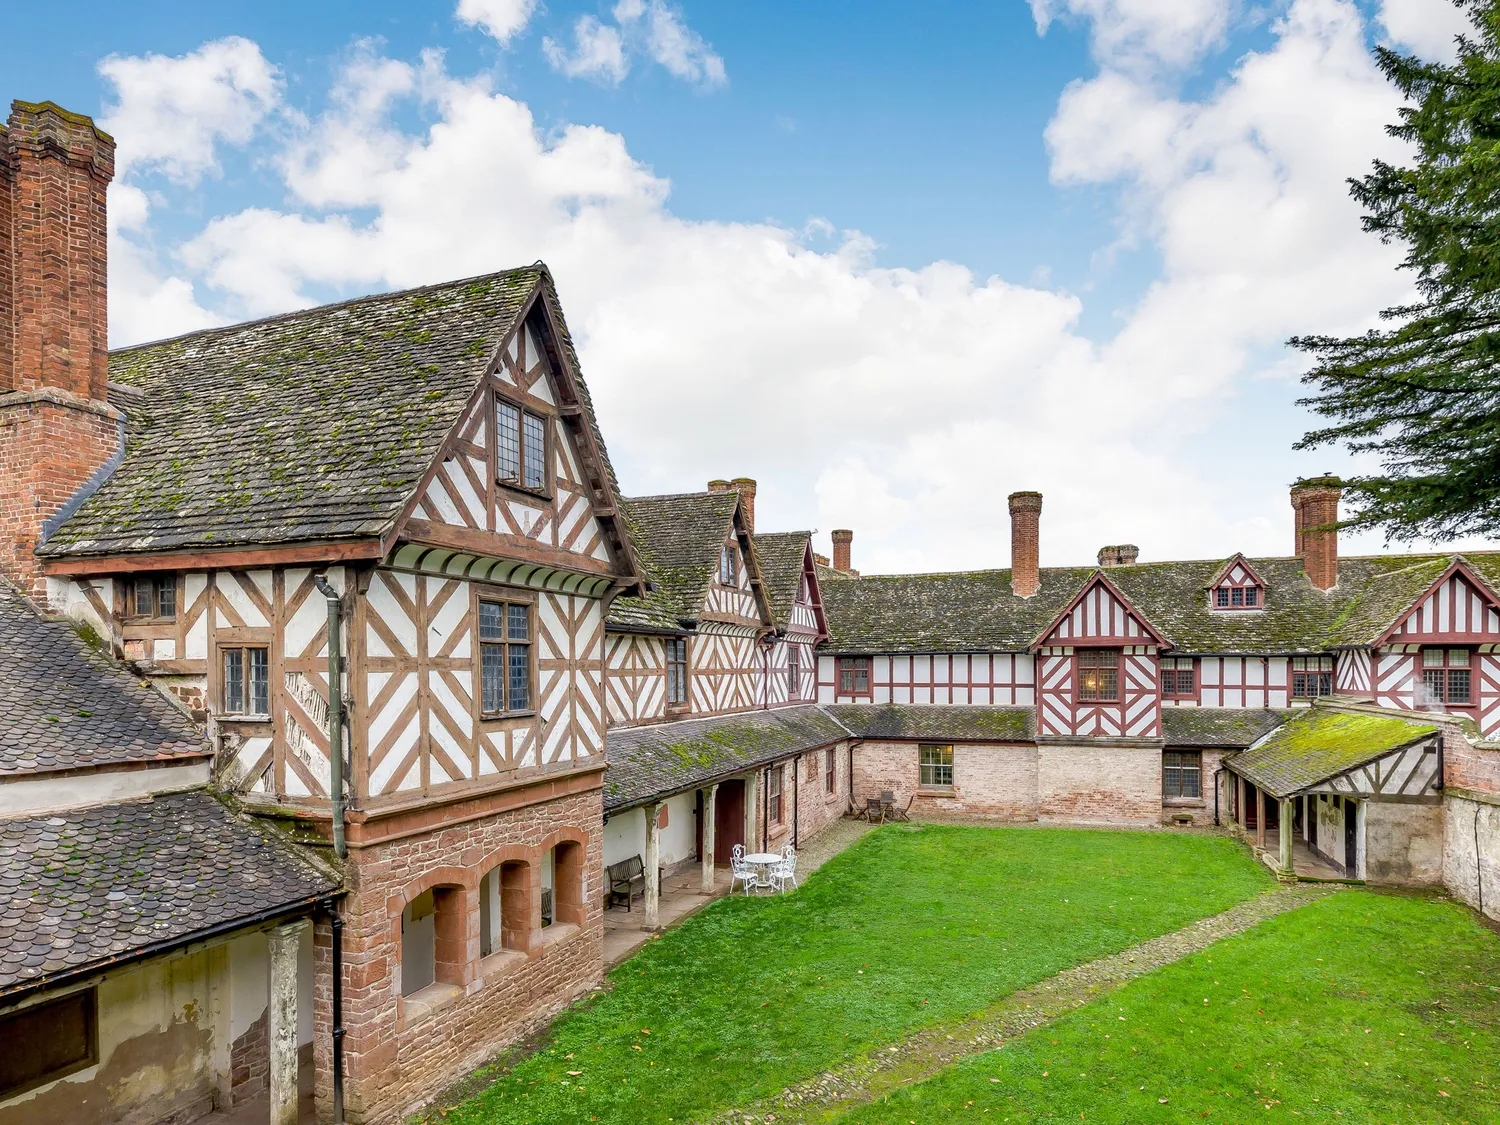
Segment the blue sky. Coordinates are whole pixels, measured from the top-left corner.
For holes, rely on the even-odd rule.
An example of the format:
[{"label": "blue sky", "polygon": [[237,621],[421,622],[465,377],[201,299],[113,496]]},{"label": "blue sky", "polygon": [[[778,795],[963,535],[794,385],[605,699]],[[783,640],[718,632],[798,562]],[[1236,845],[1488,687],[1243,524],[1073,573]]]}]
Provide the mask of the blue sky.
[{"label": "blue sky", "polygon": [[[552,264],[628,492],[696,489],[711,475],[761,478],[763,526],[856,527],[856,563],[874,571],[1003,565],[1009,554],[1003,495],[1015,487],[1045,492],[1043,562],[1081,563],[1103,542],[1139,541],[1143,558],[1284,551],[1291,534],[1285,487],[1297,474],[1351,468],[1341,452],[1291,453],[1307,420],[1295,406],[1297,362],[1279,344],[1292,331],[1354,331],[1406,292],[1392,253],[1362,235],[1341,183],[1379,153],[1399,157],[1380,130],[1398,105],[1367,57],[1376,39],[1441,54],[1457,21],[1447,0],[1295,0],[1256,6],[1225,0],[1062,0],[947,2],[529,4],[525,1],[52,5],[10,12],[0,60],[11,94],[96,114],[118,134],[123,166],[112,196],[112,339],[125,343],[345,296],[546,259]],[[615,53],[585,58],[590,35]]]}]

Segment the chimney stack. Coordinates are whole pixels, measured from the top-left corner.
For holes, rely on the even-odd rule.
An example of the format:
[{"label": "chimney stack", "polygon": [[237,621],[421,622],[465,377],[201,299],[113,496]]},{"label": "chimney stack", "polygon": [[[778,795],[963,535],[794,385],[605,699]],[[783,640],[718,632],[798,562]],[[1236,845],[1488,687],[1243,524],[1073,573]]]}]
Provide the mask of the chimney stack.
[{"label": "chimney stack", "polygon": [[851,572],[851,548],[853,532],[849,529],[836,529],[831,532],[833,546],[832,565],[834,570],[845,572]]},{"label": "chimney stack", "polygon": [[85,116],[70,113],[49,102],[37,104],[15,101],[0,137],[0,570],[34,594],[43,590],[34,553],[46,523],[120,448],[120,413],[107,404],[106,190],[114,171],[114,141]]},{"label": "chimney stack", "polygon": [[1102,568],[1109,568],[1134,565],[1137,561],[1139,552],[1138,546],[1131,544],[1122,544],[1102,547],[1098,553],[1098,565]]},{"label": "chimney stack", "polygon": [[747,529],[753,536],[755,517],[755,498],[758,484],[753,478],[742,477],[731,480],[716,479],[708,482],[706,491],[713,492],[739,491],[741,497]]},{"label": "chimney stack", "polygon": [[1291,487],[1291,501],[1295,514],[1296,539],[1306,576],[1315,588],[1326,591],[1332,589],[1338,583],[1338,536],[1336,526],[1339,519],[1339,504],[1342,490],[1341,481],[1331,474],[1320,477],[1300,480]]},{"label": "chimney stack", "polygon": [[1018,597],[1028,598],[1035,595],[1040,589],[1039,568],[1039,519],[1042,506],[1042,496],[1040,492],[1018,491],[1008,497],[1012,533],[1011,582],[1013,591]]}]

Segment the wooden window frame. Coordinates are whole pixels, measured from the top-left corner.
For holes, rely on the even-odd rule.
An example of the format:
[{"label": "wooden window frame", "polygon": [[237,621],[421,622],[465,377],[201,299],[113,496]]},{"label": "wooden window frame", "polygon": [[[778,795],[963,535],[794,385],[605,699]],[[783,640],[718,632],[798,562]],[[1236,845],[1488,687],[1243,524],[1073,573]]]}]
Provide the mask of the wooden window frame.
[{"label": "wooden window frame", "polygon": [[[954,786],[954,747],[950,744],[932,744],[924,743],[918,745],[918,788],[924,790],[952,790]],[[933,755],[939,760],[931,761],[924,761],[924,756]],[[946,781],[937,779],[942,776],[942,771],[946,771]]]},{"label": "wooden window frame", "polygon": [[[836,658],[836,683],[837,695],[869,698],[873,698],[873,657],[841,656]],[[857,685],[857,674],[863,670],[865,677],[865,686],[862,690],[855,686],[845,688],[845,672],[849,673],[851,685]],[[863,662],[863,668],[859,667],[859,662]]]},{"label": "wooden window frame", "polygon": [[[163,623],[176,621],[181,602],[181,590],[177,575],[146,572],[125,578],[121,619],[133,623]],[[152,612],[145,614],[137,612],[137,593],[141,583],[151,583]],[[172,590],[172,608],[170,613],[161,613],[161,593],[167,589]]]},{"label": "wooden window frame", "polygon": [[[1163,800],[1202,800],[1202,752],[1195,750],[1165,750],[1163,754]],[[1191,772],[1195,779],[1194,786],[1197,792],[1185,794],[1183,782],[1186,772]],[[1175,771],[1175,792],[1170,780],[1174,776],[1168,771]]]},{"label": "wooden window frame", "polygon": [[719,567],[719,584],[727,588],[738,589],[739,562],[737,547],[732,543],[726,543],[721,546],[721,555]]},{"label": "wooden window frame", "polygon": [[[1324,698],[1333,695],[1334,657],[1323,655],[1319,656],[1298,656],[1289,658],[1288,669],[1288,688],[1289,698],[1298,700]],[[1318,677],[1313,682],[1315,690],[1311,692],[1306,690],[1310,677]],[[1318,661],[1317,668],[1309,667],[1307,662]]]},{"label": "wooden window frame", "polygon": [[[82,1005],[84,1014],[85,1054],[30,1078],[21,1078],[14,1086],[0,1087],[0,1099],[8,1099],[59,1080],[99,1063],[98,992],[97,987],[88,987],[57,998],[0,1015],[0,1029],[35,1019],[43,1012],[60,1008],[65,1005]],[[11,1042],[11,1035],[0,1036],[0,1040]]]},{"label": "wooden window frame", "polygon": [[825,791],[830,796],[836,792],[837,773],[837,750],[829,747],[825,752],[824,769]]},{"label": "wooden window frame", "polygon": [[[1423,646],[1419,659],[1419,670],[1421,674],[1420,688],[1422,695],[1420,706],[1450,708],[1471,709],[1477,705],[1474,670],[1476,665],[1474,649],[1461,646]],[[1441,700],[1432,701],[1427,698],[1427,682],[1430,673],[1439,674],[1444,684]],[[1463,675],[1466,686],[1465,697],[1461,700],[1449,698],[1456,672]],[[1441,654],[1441,662],[1429,663],[1429,653]],[[1463,653],[1465,662],[1461,664],[1453,661],[1453,653]]]},{"label": "wooden window frame", "polygon": [[1213,588],[1210,593],[1210,609],[1217,612],[1255,611],[1265,609],[1264,589],[1259,583],[1251,582],[1239,583],[1225,582]]},{"label": "wooden window frame", "polygon": [[[472,655],[474,682],[474,703],[478,718],[483,721],[535,716],[538,712],[538,638],[536,600],[532,593],[503,588],[475,587],[471,604],[473,631]],[[483,658],[485,646],[498,646],[505,648],[504,671],[505,709],[497,711],[486,710],[484,696],[484,671]],[[511,645],[528,645],[530,652],[528,672],[528,707],[511,709],[510,654]],[[481,603],[501,604],[504,639],[481,639]],[[509,637],[510,606],[524,607],[526,614],[528,637],[527,641],[513,640]]]},{"label": "wooden window frame", "polygon": [[[496,389],[493,394],[491,417],[491,447],[493,471],[497,486],[530,497],[551,499],[555,490],[552,449],[555,438],[552,415],[524,403],[504,390]],[[500,408],[502,404],[517,411],[516,448],[518,477],[513,479],[502,476],[500,464]],[[542,429],[541,484],[534,487],[525,483],[528,449],[526,431],[526,421],[528,417],[538,422]]]},{"label": "wooden window frame", "polygon": [[[218,704],[223,718],[239,721],[266,721],[271,719],[274,706],[274,678],[271,647],[266,641],[242,640],[220,640],[216,646],[216,671],[218,678]],[[229,678],[225,661],[230,652],[241,653],[241,687],[242,703],[250,703],[250,652],[259,650],[266,653],[266,711],[231,709],[229,695]]]},{"label": "wooden window frame", "polygon": [[[1199,662],[1196,658],[1180,657],[1162,657],[1161,662],[1161,694],[1164,699],[1195,700],[1199,699]],[[1181,690],[1182,678],[1186,674],[1190,685],[1187,691]]]},{"label": "wooden window frame", "polygon": [[788,702],[801,701],[801,672],[800,651],[795,644],[789,643],[787,647],[787,664]]},{"label": "wooden window frame", "polygon": [[[1075,668],[1076,699],[1081,703],[1120,703],[1122,699],[1122,676],[1123,654],[1119,647],[1090,647],[1077,649],[1074,656]],[[1103,688],[1095,689],[1096,694],[1087,694],[1085,687],[1085,670],[1103,671],[1113,670],[1113,694],[1101,694]],[[1112,665],[1102,662],[1106,654],[1112,654],[1114,658]],[[1086,659],[1094,663],[1085,663]]]},{"label": "wooden window frame", "polygon": [[767,771],[766,815],[767,825],[778,825],[782,823],[784,783],[784,766],[778,764]]},{"label": "wooden window frame", "polygon": [[[666,679],[665,690],[665,703],[668,708],[684,708],[688,706],[690,697],[688,646],[686,637],[667,637],[664,644],[664,666]],[[672,695],[673,678],[672,676],[674,665],[680,666],[681,674],[681,698],[674,699]],[[673,659],[673,648],[681,646],[681,661]]]}]

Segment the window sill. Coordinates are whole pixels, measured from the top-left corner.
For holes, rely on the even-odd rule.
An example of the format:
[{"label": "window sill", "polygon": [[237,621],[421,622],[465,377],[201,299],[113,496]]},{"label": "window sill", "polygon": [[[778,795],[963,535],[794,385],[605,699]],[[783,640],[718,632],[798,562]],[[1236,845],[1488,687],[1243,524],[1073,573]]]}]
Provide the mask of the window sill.
[{"label": "window sill", "polygon": [[502,712],[482,712],[480,716],[481,721],[501,721],[534,718],[538,713],[534,710],[526,710],[524,711]]},{"label": "window sill", "polygon": [[1206,801],[1202,798],[1163,797],[1163,806],[1167,808],[1206,808]]},{"label": "window sill", "polygon": [[550,925],[541,928],[536,936],[534,948],[543,949],[564,944],[581,932],[581,927],[575,923],[554,922]]},{"label": "window sill", "polygon": [[531,489],[515,483],[503,480],[496,480],[497,487],[508,493],[514,494],[520,498],[550,502],[553,498],[552,491]]},{"label": "window sill", "polygon": [[246,715],[230,713],[222,713],[215,716],[222,722],[241,724],[269,724],[273,721],[271,715]]},{"label": "window sill", "polygon": [[461,986],[445,982],[436,982],[403,997],[402,1027],[409,1028],[426,1021],[458,1000],[465,992]]},{"label": "window sill", "polygon": [[524,966],[528,960],[528,954],[522,950],[503,948],[481,958],[476,968],[479,979],[486,983],[495,978],[509,973]]},{"label": "window sill", "polygon": [[952,797],[956,795],[956,790],[954,786],[919,786],[916,792],[916,796],[935,797]]}]

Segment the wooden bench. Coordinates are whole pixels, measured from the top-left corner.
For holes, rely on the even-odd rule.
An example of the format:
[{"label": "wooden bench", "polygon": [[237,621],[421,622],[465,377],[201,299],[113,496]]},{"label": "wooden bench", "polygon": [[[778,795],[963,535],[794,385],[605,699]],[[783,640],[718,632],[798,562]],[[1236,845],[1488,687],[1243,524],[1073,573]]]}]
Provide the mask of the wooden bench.
[{"label": "wooden bench", "polygon": [[622,901],[628,912],[631,908],[630,903],[638,888],[640,894],[644,896],[645,881],[643,860],[639,854],[611,865],[606,868],[608,891],[608,906],[612,907]]}]

